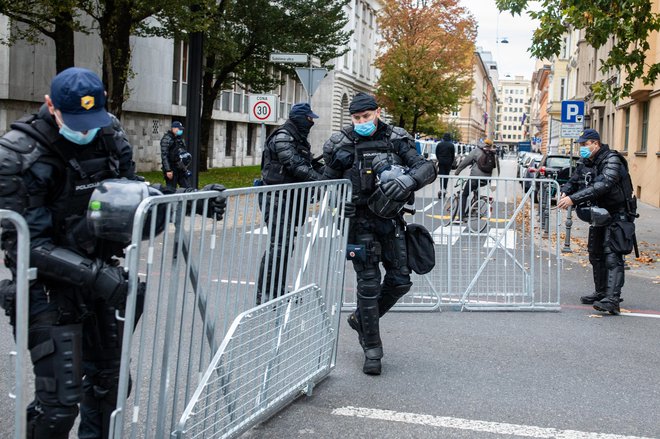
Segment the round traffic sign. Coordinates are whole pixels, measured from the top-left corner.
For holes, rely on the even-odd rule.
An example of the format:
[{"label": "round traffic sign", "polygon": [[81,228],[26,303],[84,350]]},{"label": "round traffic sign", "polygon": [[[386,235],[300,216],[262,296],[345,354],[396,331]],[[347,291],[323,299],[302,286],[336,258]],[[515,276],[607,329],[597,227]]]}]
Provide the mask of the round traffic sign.
[{"label": "round traffic sign", "polygon": [[254,116],[259,120],[266,120],[270,117],[271,113],[271,108],[270,104],[266,101],[258,101],[253,107],[252,111]]}]

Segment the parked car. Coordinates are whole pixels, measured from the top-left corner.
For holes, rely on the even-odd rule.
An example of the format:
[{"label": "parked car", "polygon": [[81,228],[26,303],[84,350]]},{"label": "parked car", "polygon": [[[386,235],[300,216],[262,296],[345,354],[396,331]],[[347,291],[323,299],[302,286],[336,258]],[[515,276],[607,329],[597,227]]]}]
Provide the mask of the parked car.
[{"label": "parked car", "polygon": [[[537,173],[539,169],[540,163],[543,157],[539,155],[539,157],[531,157],[531,161],[527,161],[527,166],[523,167],[524,171],[523,178],[529,179],[535,178]],[[521,184],[526,192],[531,188],[532,182],[531,180],[521,181]]]},{"label": "parked car", "polygon": [[[575,156],[571,156],[564,154],[545,154],[539,164],[535,179],[549,179],[557,181],[560,187],[569,180],[569,179],[576,167],[579,157]],[[550,195],[554,200],[557,188],[552,184],[550,191]],[[537,189],[540,189],[540,185],[537,185]]]}]

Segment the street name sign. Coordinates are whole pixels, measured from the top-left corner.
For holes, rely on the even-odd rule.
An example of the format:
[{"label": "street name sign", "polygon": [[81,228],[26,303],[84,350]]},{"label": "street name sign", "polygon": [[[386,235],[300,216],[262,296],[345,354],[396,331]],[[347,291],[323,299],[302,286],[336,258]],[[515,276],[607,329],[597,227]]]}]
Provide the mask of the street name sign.
[{"label": "street name sign", "polygon": [[277,63],[289,63],[306,64],[308,61],[308,54],[304,53],[271,53],[269,57],[270,62]]},{"label": "street name sign", "polygon": [[277,120],[276,110],[277,106],[277,97],[274,95],[249,95],[248,105],[249,103],[249,122],[259,122],[263,123],[270,122],[276,122]]}]

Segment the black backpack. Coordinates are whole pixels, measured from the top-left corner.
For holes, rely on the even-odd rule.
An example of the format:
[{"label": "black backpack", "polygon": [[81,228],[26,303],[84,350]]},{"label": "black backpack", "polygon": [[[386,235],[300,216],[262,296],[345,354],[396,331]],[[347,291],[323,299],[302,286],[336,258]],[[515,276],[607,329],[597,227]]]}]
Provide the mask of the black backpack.
[{"label": "black backpack", "polygon": [[477,159],[477,165],[480,170],[485,173],[490,174],[496,166],[496,161],[495,152],[488,150],[484,148],[480,148],[483,154]]}]

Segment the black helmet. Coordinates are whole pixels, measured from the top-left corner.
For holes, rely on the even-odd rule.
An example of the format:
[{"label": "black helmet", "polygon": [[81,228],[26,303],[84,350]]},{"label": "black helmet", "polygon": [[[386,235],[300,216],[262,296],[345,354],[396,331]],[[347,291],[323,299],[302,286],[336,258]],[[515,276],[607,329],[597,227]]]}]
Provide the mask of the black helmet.
[{"label": "black helmet", "polygon": [[[162,195],[160,191],[143,182],[124,179],[109,179],[102,182],[93,192],[90,198],[87,214],[87,220],[94,235],[100,238],[123,243],[127,243],[131,241],[134,217],[140,203],[149,196]],[[153,208],[158,210],[156,229],[156,235],[164,229],[164,205]],[[151,211],[147,216],[143,233],[143,240],[149,237]]]},{"label": "black helmet", "polygon": [[400,200],[389,199],[382,190],[381,185],[397,178],[403,175],[407,172],[407,168],[400,165],[401,161],[397,155],[382,153],[375,156],[371,166],[376,175],[377,190],[369,197],[367,204],[371,211],[380,217],[389,219],[397,216],[402,210],[408,199]]},{"label": "black helmet", "polygon": [[190,153],[186,151],[182,151],[179,153],[179,157],[184,166],[189,166],[192,160],[192,157]]},{"label": "black helmet", "polygon": [[595,206],[583,205],[585,206],[578,206],[576,209],[576,213],[579,219],[589,223],[593,226],[598,227],[605,226],[609,224],[611,220],[611,215],[606,209]]},{"label": "black helmet", "polygon": [[399,201],[388,198],[379,186],[374,193],[368,198],[368,205],[369,209],[378,216],[387,219],[395,218],[402,210],[407,200]]}]

